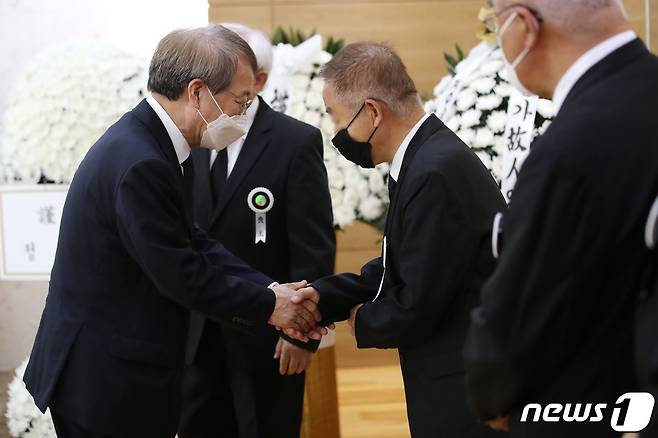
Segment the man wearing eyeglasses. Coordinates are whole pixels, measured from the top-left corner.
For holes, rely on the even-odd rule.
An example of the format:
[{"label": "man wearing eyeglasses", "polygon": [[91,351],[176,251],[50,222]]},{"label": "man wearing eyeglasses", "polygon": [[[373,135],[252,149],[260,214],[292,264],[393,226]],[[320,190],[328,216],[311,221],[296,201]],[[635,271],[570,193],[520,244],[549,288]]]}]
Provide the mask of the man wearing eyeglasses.
[{"label": "man wearing eyeglasses", "polygon": [[[483,288],[481,305],[472,312],[470,331],[465,348],[467,390],[472,408],[481,420],[516,437],[619,437],[626,424],[625,413],[613,421],[612,414],[619,396],[637,390],[633,367],[633,329],[634,307],[649,257],[643,238],[645,221],[658,188],[658,137],[655,133],[655,105],[658,100],[658,61],[630,29],[620,0],[527,0],[523,2],[496,0],[489,3],[495,12],[486,20],[489,27],[496,31],[505,56],[509,78],[519,89],[553,99],[557,114],[550,128],[536,141],[520,173],[503,229],[506,244],[495,272]],[[535,421],[534,412],[523,422],[521,413],[529,402],[542,406],[542,415]],[[605,405],[599,420],[593,406]]]},{"label": "man wearing eyeglasses", "polygon": [[[199,226],[251,266],[283,282],[290,278],[313,280],[333,273],[335,254],[335,236],[331,203],[326,172],[323,161],[323,141],[319,130],[273,110],[257,95],[265,87],[272,64],[272,44],[261,32],[237,24],[225,24],[247,41],[255,54],[258,63],[253,91],[247,95],[227,95],[244,108],[238,122],[246,133],[221,151],[201,149],[192,152],[195,168],[195,218]],[[273,327],[253,327],[250,334],[238,330],[231,324],[221,324],[194,313],[192,319],[183,389],[184,401],[178,437],[183,438],[221,437],[226,438],[294,438],[300,435],[305,383],[305,372],[311,365],[313,353],[318,347],[318,341],[305,343],[288,338],[284,340]]]}]

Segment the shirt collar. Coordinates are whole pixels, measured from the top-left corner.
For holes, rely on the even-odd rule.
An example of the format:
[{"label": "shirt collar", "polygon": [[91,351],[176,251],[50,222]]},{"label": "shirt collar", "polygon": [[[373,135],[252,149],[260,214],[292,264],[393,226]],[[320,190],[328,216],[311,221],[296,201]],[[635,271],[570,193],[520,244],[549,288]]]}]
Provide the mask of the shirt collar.
[{"label": "shirt collar", "polygon": [[151,93],[147,98],[147,101],[156,113],[162,122],[166,130],[169,135],[175,150],[179,163],[182,164],[190,156],[191,150],[189,145],[180,130],[175,124],[167,112],[154,97]]},{"label": "shirt collar", "polygon": [[389,174],[392,179],[397,182],[401,171],[401,168],[406,152],[411,141],[424,122],[430,117],[431,113],[425,114],[409,132],[397,150],[392,162]]},{"label": "shirt collar", "polygon": [[637,38],[634,32],[629,30],[620,33],[604,41],[592,48],[584,54],[571,66],[560,80],[554,92],[553,101],[555,109],[555,113],[557,114],[570,92],[578,81],[595,65],[616,50]]}]

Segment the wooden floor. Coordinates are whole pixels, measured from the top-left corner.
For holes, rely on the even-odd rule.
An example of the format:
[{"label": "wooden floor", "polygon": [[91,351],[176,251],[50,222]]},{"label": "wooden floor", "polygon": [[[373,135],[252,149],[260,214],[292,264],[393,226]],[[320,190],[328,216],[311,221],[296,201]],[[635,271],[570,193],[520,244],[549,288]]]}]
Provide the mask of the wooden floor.
[{"label": "wooden floor", "polygon": [[399,366],[342,368],[337,370],[341,438],[408,438],[409,434],[406,415],[404,394]]}]

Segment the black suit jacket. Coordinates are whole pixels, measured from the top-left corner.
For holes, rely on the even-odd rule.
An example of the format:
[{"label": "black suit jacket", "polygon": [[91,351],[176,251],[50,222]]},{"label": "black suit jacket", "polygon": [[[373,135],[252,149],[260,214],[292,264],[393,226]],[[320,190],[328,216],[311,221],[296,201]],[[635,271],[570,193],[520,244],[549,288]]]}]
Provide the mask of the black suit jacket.
[{"label": "black suit jacket", "polygon": [[[331,201],[323,158],[323,140],[318,129],[273,110],[261,99],[255,119],[217,205],[214,209],[210,189],[210,150],[197,150],[192,153],[195,163],[195,216],[198,224],[227,248],[255,268],[282,283],[305,279],[311,281],[333,273],[335,257],[335,236]],[[243,368],[270,370],[278,334],[273,327],[256,327],[249,333],[224,323],[223,332],[228,359]],[[255,243],[255,215],[246,202],[249,193],[257,187],[265,187],[274,194],[274,207],[266,216],[267,238],[265,243]],[[205,322],[201,314],[192,315],[192,327],[187,359],[191,362],[196,354]],[[292,341],[298,345],[314,351],[320,342],[312,341],[307,344]]]},{"label": "black suit jacket", "polygon": [[512,428],[518,430],[518,436],[613,436],[609,410],[605,421],[600,423],[569,424],[566,430],[552,430],[556,423],[518,424],[518,412],[526,403],[607,402],[611,407],[619,396],[635,389],[633,362],[634,308],[648,256],[643,233],[649,209],[658,189],[658,137],[655,131],[656,118],[655,105],[658,100],[658,59],[647,51],[641,40],[635,40],[614,52],[587,72],[573,88],[550,128],[535,143],[521,171],[504,225],[505,245],[496,271],[483,289],[481,306],[474,312],[466,350],[468,388],[473,409],[482,420],[513,413]]},{"label": "black suit jacket", "polygon": [[[651,392],[658,400],[658,245],[658,222],[647,222],[647,231],[653,244],[651,255],[652,261],[647,267],[645,278],[645,283],[641,291],[637,307],[636,320],[635,358],[639,383],[642,390]],[[651,425],[642,433],[642,437],[651,437],[658,436],[658,408],[654,407],[653,420]],[[658,207],[658,198],[656,198],[654,206]]]},{"label": "black suit jacket", "polygon": [[251,268],[192,226],[186,214],[182,172],[171,141],[161,121],[145,100],[108,130],[91,149],[77,171],[69,190],[63,214],[57,251],[46,304],[24,380],[42,412],[48,405],[61,415],[94,432],[120,437],[175,436],[179,413],[180,385],[190,308],[217,319],[249,320],[265,324],[274,307],[274,294],[266,288],[272,280]]},{"label": "black suit jacket", "polygon": [[[399,348],[408,405],[425,404],[439,396],[442,404],[459,403],[459,394],[452,400],[453,394],[434,394],[433,381],[440,377],[463,372],[462,348],[471,309],[476,305],[480,288],[493,269],[494,263],[491,251],[491,226],[495,214],[506,210],[506,204],[494,180],[475,154],[433,114],[422,125],[410,143],[404,157],[400,175],[393,191],[386,226],[386,270],[381,293],[373,303],[384,271],[382,256],[364,265],[360,275],[344,274],[319,280],[313,284],[320,294],[320,311],[328,322],[346,319],[350,308],[364,302],[356,317],[356,340],[359,348]],[[430,415],[417,421],[409,416],[412,434],[423,437],[433,420]],[[463,430],[444,431],[452,436],[466,436]],[[421,376],[412,386],[406,378],[412,375]]]}]

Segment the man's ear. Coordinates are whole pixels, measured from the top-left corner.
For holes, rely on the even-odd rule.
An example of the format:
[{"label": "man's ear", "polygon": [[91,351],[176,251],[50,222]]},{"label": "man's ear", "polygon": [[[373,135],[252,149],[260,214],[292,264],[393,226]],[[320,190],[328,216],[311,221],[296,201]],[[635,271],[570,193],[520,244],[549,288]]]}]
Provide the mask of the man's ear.
[{"label": "man's ear", "polygon": [[186,90],[187,92],[187,98],[198,110],[200,105],[199,101],[202,90],[206,87],[203,81],[199,79],[193,79],[188,85]]},{"label": "man's ear", "polygon": [[539,33],[540,24],[536,16],[529,10],[524,7],[520,7],[522,8],[517,8],[519,16],[525,28],[524,29],[526,37],[524,41],[524,47],[533,48],[537,44]]},{"label": "man's ear", "polygon": [[264,70],[261,69],[256,72],[254,82],[253,98],[255,98],[264,88],[270,75]]},{"label": "man's ear", "polygon": [[381,101],[373,99],[366,99],[365,103],[367,111],[374,127],[378,127],[381,122],[383,118],[384,112],[384,105]]}]

